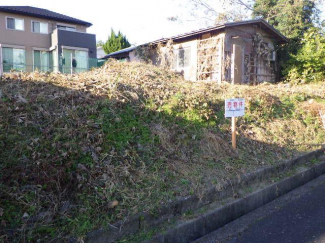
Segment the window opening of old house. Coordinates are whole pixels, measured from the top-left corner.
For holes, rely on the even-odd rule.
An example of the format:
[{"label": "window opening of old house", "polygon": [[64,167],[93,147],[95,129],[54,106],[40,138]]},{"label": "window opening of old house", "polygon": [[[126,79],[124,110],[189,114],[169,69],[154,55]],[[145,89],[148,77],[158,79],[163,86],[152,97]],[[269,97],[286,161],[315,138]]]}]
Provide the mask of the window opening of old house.
[{"label": "window opening of old house", "polygon": [[48,34],[48,23],[35,21],[32,21],[32,32],[36,33],[47,34]]},{"label": "window opening of old house", "polygon": [[181,48],[180,50],[179,48],[178,55],[178,67],[180,68],[184,68],[189,66],[190,64],[191,49],[189,48]]},{"label": "window opening of old house", "polygon": [[173,69],[181,69],[189,67],[190,65],[191,52],[191,48],[189,47],[185,47],[187,48],[181,48],[175,51],[174,62],[172,66]]},{"label": "window opening of old house", "polygon": [[24,19],[13,18],[11,17],[7,17],[6,19],[7,29],[17,30],[21,30],[22,32],[24,29]]}]

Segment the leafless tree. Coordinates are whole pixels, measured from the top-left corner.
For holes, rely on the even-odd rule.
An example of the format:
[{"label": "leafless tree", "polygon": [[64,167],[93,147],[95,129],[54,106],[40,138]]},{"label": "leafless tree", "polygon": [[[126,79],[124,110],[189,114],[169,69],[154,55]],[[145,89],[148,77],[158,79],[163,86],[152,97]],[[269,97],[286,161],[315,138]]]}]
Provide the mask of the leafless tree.
[{"label": "leafless tree", "polygon": [[[218,0],[220,1],[212,0],[187,0],[186,4],[182,4],[188,8],[189,18],[184,21],[204,21],[205,25],[220,24],[227,22],[236,21],[242,20],[248,18],[252,9],[252,0]],[[185,20],[177,16],[174,16],[169,18],[170,21],[179,21],[181,22]],[[217,9],[217,8],[213,5],[216,3],[222,7]]]}]

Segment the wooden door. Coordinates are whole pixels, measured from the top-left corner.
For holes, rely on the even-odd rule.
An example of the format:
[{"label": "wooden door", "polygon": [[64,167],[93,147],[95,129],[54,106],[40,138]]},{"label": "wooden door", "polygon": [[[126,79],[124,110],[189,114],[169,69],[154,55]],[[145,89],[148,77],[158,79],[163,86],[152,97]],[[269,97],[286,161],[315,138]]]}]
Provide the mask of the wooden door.
[{"label": "wooden door", "polygon": [[231,79],[233,84],[241,84],[243,80],[243,51],[242,46],[233,44],[232,57],[232,64]]}]

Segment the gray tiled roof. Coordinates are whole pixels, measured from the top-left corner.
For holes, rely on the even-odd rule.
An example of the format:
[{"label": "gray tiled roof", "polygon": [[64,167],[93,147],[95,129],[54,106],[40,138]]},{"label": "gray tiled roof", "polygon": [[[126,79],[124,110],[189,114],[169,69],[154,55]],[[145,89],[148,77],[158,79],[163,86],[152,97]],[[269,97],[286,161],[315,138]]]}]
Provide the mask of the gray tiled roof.
[{"label": "gray tiled roof", "polygon": [[65,22],[83,25],[90,27],[93,24],[78,19],[61,14],[51,11],[45,9],[27,6],[0,6],[0,12],[5,12],[24,15],[30,16],[47,19]]}]

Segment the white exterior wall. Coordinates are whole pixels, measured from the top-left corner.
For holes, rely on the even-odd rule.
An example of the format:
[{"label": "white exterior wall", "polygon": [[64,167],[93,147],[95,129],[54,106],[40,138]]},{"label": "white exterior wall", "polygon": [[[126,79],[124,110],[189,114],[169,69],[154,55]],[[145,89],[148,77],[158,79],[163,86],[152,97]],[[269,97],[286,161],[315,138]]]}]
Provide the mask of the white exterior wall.
[{"label": "white exterior wall", "polygon": [[105,51],[104,51],[102,46],[98,46],[100,47],[97,47],[97,57],[98,59],[102,58],[106,55]]}]

